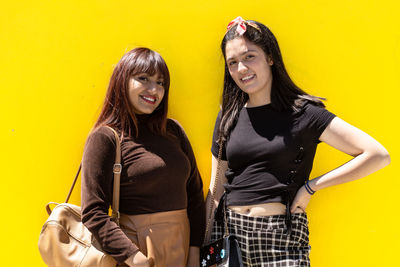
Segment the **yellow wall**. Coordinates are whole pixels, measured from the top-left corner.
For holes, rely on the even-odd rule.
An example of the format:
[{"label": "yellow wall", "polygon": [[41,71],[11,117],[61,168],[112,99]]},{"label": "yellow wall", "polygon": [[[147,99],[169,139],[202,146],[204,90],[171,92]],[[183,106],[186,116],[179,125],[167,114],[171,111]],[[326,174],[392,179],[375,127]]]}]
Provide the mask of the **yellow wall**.
[{"label": "yellow wall", "polygon": [[[2,266],[43,266],[37,247],[37,241],[41,227],[47,217],[44,207],[48,201],[63,202],[79,163],[85,139],[98,114],[113,67],[125,51],[138,46],[147,46],[160,52],[167,62],[172,75],[170,116],[178,119],[187,131],[195,151],[204,182],[208,187],[210,170],[210,142],[221,91],[223,61],[218,47],[227,23],[238,15],[263,22],[270,26],[279,41],[288,70],[296,82],[310,93],[328,98],[328,109],[378,139],[391,152],[392,162],[390,166],[360,181],[323,190],[317,193],[308,207],[310,222],[313,266],[396,266],[400,245],[398,201],[400,182],[398,175],[397,156],[399,152],[398,129],[400,50],[400,6],[396,0],[279,1],[275,0],[229,1],[132,1],[22,0],[18,1],[3,1],[0,10],[0,83],[1,183],[0,202],[3,206],[0,229]],[[322,144],[318,151],[312,176],[321,174],[345,162],[349,157]],[[72,196],[72,203],[80,203],[79,189]]]}]

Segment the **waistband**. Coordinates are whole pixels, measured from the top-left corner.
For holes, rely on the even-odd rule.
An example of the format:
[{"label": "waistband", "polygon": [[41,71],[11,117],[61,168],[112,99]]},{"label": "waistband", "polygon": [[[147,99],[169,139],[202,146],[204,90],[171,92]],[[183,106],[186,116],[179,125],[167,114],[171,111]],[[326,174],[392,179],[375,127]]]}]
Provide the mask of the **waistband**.
[{"label": "waistband", "polygon": [[[291,201],[290,200],[290,195],[288,191],[283,191],[283,196],[285,200],[286,210],[285,215],[275,215],[267,216],[265,217],[277,216],[285,219],[285,222],[287,226],[287,234],[291,236],[292,230],[292,214],[290,210],[290,205]],[[226,201],[227,195],[226,197],[226,192],[224,192],[220,199],[217,209],[215,210],[215,214],[214,219],[219,222],[224,226],[224,213],[227,209],[226,205]]]},{"label": "waistband", "polygon": [[[237,226],[248,231],[250,230],[253,231],[264,230],[269,227],[272,229],[281,228],[281,225],[285,225],[287,229],[286,219],[286,215],[279,215],[257,216],[256,217],[237,213],[233,210],[227,209],[227,218],[229,218],[229,227],[233,226]],[[308,219],[306,213],[297,213],[292,215],[292,225],[293,229],[297,229],[301,225],[308,225]]]},{"label": "waistband", "polygon": [[144,214],[134,215],[120,214],[120,223],[123,224],[126,222],[134,223],[135,227],[139,228],[143,226],[147,226],[152,224],[173,223],[177,223],[184,222],[188,220],[187,213],[187,209],[182,209],[180,210],[169,211]]}]

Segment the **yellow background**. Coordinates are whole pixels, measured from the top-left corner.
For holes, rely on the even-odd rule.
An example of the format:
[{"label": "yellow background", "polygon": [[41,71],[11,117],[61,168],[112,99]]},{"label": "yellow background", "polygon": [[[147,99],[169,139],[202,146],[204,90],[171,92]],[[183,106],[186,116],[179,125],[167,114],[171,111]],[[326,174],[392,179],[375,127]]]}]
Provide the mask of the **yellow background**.
[{"label": "yellow background", "polygon": [[[369,133],[383,144],[391,153],[392,161],[390,166],[364,179],[348,184],[322,190],[314,196],[308,208],[310,223],[311,258],[313,266],[393,266],[397,264],[400,246],[398,197],[400,186],[397,163],[399,148],[398,136],[400,48],[400,6],[396,0],[280,1],[275,0],[229,1],[204,0],[188,1],[96,1],[68,0],[69,1],[2,1],[0,12],[0,82],[1,183],[0,202],[2,206],[0,231],[1,243],[1,266],[44,266],[36,246],[41,227],[47,217],[44,207],[48,201],[63,202],[79,163],[85,139],[98,115],[112,70],[123,53],[137,46],[147,46],[160,52],[167,62],[171,73],[170,116],[179,120],[186,130],[193,146],[205,185],[209,184],[211,136],[219,104],[223,74],[223,61],[219,48],[227,23],[238,15],[263,22],[270,27],[279,41],[288,70],[295,82],[311,94],[328,97],[327,108],[342,118]],[[349,157],[322,144],[318,149],[312,176],[319,175],[347,161]],[[79,184],[72,197],[72,203],[80,204]]]}]

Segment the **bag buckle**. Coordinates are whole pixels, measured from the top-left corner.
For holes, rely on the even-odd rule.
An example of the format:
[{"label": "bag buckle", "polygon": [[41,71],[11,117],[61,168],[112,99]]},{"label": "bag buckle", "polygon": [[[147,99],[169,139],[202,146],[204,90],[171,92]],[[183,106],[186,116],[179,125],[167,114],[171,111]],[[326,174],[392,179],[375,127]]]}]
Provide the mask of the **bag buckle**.
[{"label": "bag buckle", "polygon": [[112,217],[119,220],[120,218],[120,212],[118,211],[114,212],[113,210],[112,212]]},{"label": "bag buckle", "polygon": [[114,164],[113,169],[113,173],[118,174],[120,174],[122,170],[122,165],[120,164]]}]

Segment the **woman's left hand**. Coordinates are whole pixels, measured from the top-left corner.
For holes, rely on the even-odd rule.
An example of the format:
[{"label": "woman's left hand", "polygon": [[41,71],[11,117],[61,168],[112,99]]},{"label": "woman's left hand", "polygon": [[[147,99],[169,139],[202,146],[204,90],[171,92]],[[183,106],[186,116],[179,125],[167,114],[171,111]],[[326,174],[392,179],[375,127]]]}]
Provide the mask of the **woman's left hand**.
[{"label": "woman's left hand", "polygon": [[187,264],[187,267],[199,267],[200,265],[200,249],[199,247],[191,246],[189,248],[189,252]]},{"label": "woman's left hand", "polygon": [[291,212],[294,213],[297,208],[299,208],[305,212],[305,210],[311,198],[311,196],[307,191],[305,188],[305,186],[302,186],[298,191],[292,203],[291,208]]}]

